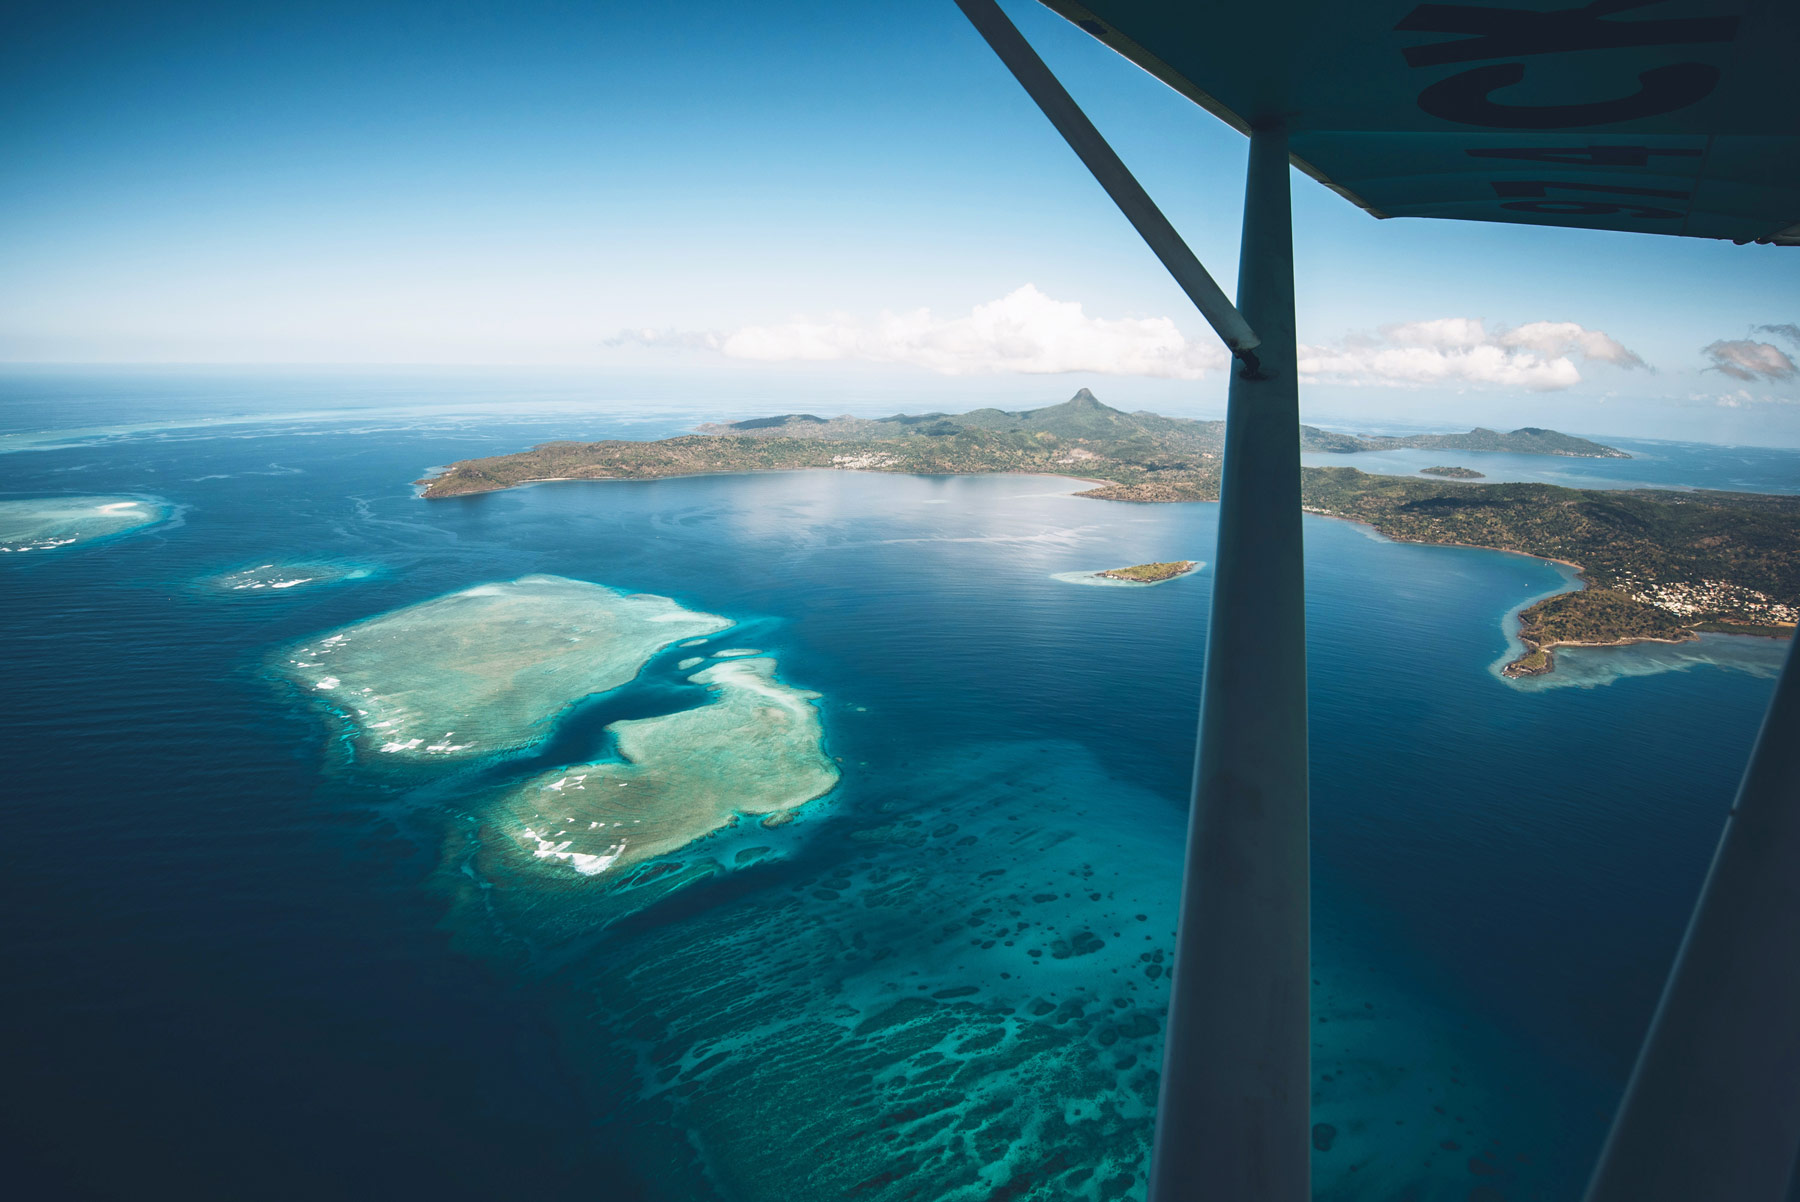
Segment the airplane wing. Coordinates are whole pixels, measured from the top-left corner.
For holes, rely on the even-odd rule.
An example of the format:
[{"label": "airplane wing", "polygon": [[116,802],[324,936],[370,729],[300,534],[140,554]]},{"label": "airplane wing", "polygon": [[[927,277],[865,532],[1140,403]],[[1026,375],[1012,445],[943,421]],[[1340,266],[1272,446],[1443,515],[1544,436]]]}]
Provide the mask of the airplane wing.
[{"label": "airplane wing", "polygon": [[1271,0],[1223,5],[1144,0],[1042,0],[1050,7],[1240,131],[1268,122],[1285,122],[1293,164],[1376,217],[1428,217],[1593,228],[1800,246],[1800,5],[1788,0],[1514,0],[1491,4],[1405,0]]}]

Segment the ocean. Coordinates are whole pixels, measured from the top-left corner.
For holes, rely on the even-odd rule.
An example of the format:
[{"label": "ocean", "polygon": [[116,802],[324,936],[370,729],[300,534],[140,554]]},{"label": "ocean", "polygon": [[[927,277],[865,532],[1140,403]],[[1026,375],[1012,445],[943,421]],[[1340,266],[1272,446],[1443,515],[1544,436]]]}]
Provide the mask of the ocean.
[{"label": "ocean", "polygon": [[[559,437],[662,437],[729,407],[675,392],[597,405],[574,386],[169,374],[15,375],[0,380],[0,499],[138,497],[167,517],[107,539],[0,558],[7,720],[4,1012],[14,1033],[3,1112],[14,1177],[54,1197],[540,1197],[630,1199],[1142,1198],[1207,617],[1209,569],[1147,588],[1082,588],[1057,574],[1212,554],[1215,507],[1087,501],[1067,479],[818,473],[555,484],[426,504],[410,484],[433,466]],[[1563,651],[1545,682],[1504,681],[1511,612],[1568,582],[1565,568],[1519,555],[1392,543],[1348,522],[1307,518],[1314,864],[1315,1196],[1327,1200],[1578,1198],[1722,823],[1785,648],[1721,635],[1686,646]],[[496,794],[526,774],[608,755],[611,724],[693,703],[674,652],[654,656],[632,684],[573,705],[538,744],[453,767],[379,762],[279,666],[286,648],[455,591],[537,573],[661,596],[735,623],[718,643],[766,652],[786,686],[812,691],[839,785],[775,830],[749,821],[691,847],[664,885],[619,896],[572,872],[486,876]],[[1622,480],[1791,492],[1800,486],[1800,454],[1663,443]],[[231,586],[285,565],[308,581],[281,589]]]}]

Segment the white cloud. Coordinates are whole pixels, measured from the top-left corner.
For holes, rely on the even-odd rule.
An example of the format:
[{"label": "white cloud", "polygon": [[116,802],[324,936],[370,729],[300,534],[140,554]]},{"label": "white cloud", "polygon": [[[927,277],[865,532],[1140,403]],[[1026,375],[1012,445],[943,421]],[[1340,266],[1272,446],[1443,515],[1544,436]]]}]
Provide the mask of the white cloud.
[{"label": "white cloud", "polygon": [[1701,350],[1712,365],[1703,370],[1717,371],[1732,378],[1744,381],[1793,379],[1797,373],[1796,364],[1790,356],[1771,344],[1745,339],[1715,341]]},{"label": "white cloud", "polygon": [[1642,358],[1605,333],[1585,328],[1576,323],[1539,321],[1502,331],[1495,336],[1499,345],[1507,348],[1528,350],[1546,358],[1562,358],[1574,354],[1588,361],[1609,363],[1626,369],[1646,367]]},{"label": "white cloud", "polygon": [[1209,333],[1194,341],[1185,337],[1169,317],[1108,319],[1088,316],[1080,303],[1054,300],[1028,284],[997,300],[977,306],[966,316],[939,318],[926,308],[900,314],[886,313],[870,324],[847,317],[743,328],[721,340],[719,350],[733,358],[770,361],[861,360],[912,365],[949,375],[1013,372],[1030,374],[1080,372],[1194,379],[1228,363],[1228,353]]},{"label": "white cloud", "polygon": [[724,337],[715,331],[686,331],[674,329],[629,328],[620,330],[614,337],[602,341],[601,346],[616,347],[631,345],[664,348],[718,350]]},{"label": "white cloud", "polygon": [[1706,392],[1688,393],[1683,402],[1681,398],[1666,398],[1681,403],[1703,405],[1734,409],[1766,406],[1788,408],[1800,407],[1800,397],[1768,392],[1753,392],[1747,388],[1738,388],[1732,391],[1720,393]]},{"label": "white cloud", "polygon": [[[865,321],[844,315],[744,327],[730,333],[627,329],[605,344],[714,350],[732,358],[772,362],[862,361],[911,365],[947,375],[1087,373],[1194,379],[1227,366],[1230,356],[1209,331],[1191,340],[1167,317],[1113,319],[1089,316],[1079,302],[1054,300],[1029,283],[962,316],[940,318],[924,308]],[[1377,333],[1354,333],[1333,346],[1300,346],[1299,371],[1307,380],[1368,385],[1486,384],[1546,391],[1568,388],[1581,380],[1575,359],[1632,368],[1644,367],[1643,359],[1606,334],[1571,322],[1538,322],[1490,331],[1480,319],[1444,318],[1382,327]]]},{"label": "white cloud", "polygon": [[1607,334],[1569,322],[1538,322],[1490,331],[1482,320],[1444,317],[1436,320],[1383,326],[1376,335],[1356,334],[1333,346],[1300,346],[1299,367],[1301,375],[1320,381],[1364,385],[1488,384],[1544,391],[1567,389],[1582,379],[1574,358],[1628,368],[1644,367],[1643,359]]}]

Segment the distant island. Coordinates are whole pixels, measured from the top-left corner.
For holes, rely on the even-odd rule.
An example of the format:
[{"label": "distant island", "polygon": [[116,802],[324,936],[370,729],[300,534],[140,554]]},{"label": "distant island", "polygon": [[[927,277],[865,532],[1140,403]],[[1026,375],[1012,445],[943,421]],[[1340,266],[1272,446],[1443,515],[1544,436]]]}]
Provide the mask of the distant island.
[{"label": "distant island", "polygon": [[1197,561],[1178,561],[1149,563],[1102,571],[1096,574],[1105,578],[1142,583],[1155,583],[1192,572],[1198,566]]},{"label": "distant island", "polygon": [[[1585,588],[1538,603],[1520,614],[1527,654],[1505,669],[1510,676],[1550,671],[1553,647],[1689,638],[1704,630],[1787,636],[1800,616],[1800,497],[1702,491],[1574,489],[1535,483],[1471,483],[1371,475],[1350,467],[1302,469],[1302,505],[1310,513],[1359,521],[1396,540],[1481,547],[1559,560],[1579,567]],[[988,408],[957,415],[933,413],[872,419],[791,414],[702,427],[694,434],[654,441],[550,442],[516,454],[462,461],[417,484],[433,500],[561,479],[642,479],[711,473],[828,469],[927,474],[1035,473],[1077,478],[1094,484],[1078,496],[1133,502],[1211,501],[1218,498],[1224,424],[1121,411],[1102,404],[1085,388],[1063,404],[1019,412]],[[1605,458],[1625,456],[1611,447],[1540,428],[1384,439],[1302,429],[1302,449],[1344,452],[1418,446]]]},{"label": "distant island", "polygon": [[1418,470],[1422,474],[1446,478],[1470,480],[1486,478],[1484,473],[1460,466],[1429,466]]},{"label": "distant island", "polygon": [[1524,427],[1505,433],[1479,427],[1466,433],[1416,435],[1403,437],[1363,436],[1325,431],[1312,427],[1303,427],[1302,449],[1308,451],[1347,453],[1415,448],[1534,454],[1588,458],[1631,458],[1627,452],[1577,437],[1537,427]]}]

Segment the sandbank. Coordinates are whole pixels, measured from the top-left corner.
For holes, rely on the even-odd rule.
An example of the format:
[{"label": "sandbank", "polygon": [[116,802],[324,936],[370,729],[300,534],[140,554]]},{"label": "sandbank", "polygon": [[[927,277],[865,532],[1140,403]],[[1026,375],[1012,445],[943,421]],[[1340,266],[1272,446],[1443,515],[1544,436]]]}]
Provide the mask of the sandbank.
[{"label": "sandbank", "polygon": [[782,815],[834,788],[840,772],[822,750],[822,729],[813,693],[786,685],[775,677],[775,660],[764,657],[718,663],[690,678],[713,692],[712,703],[663,716],[614,723],[619,760],[575,765],[540,774],[511,789],[496,806],[490,818],[531,862],[595,877],[671,852],[745,817]]},{"label": "sandbank", "polygon": [[629,683],[650,657],[675,642],[731,626],[726,618],[688,610],[666,597],[624,593],[592,583],[550,575],[531,575],[516,580],[484,584],[395,610],[323,634],[287,650],[279,659],[280,670],[348,720],[359,756],[411,760],[470,756],[528,744],[548,733],[557,714],[575,701]]},{"label": "sandbank", "polygon": [[160,499],[112,495],[108,496],[66,496],[0,501],[0,554],[51,550],[124,534],[164,522],[175,508]]}]

